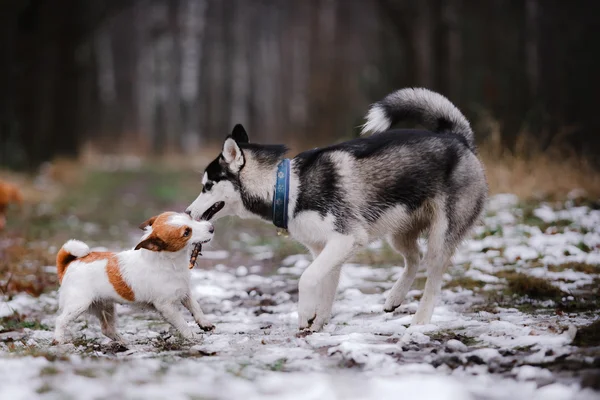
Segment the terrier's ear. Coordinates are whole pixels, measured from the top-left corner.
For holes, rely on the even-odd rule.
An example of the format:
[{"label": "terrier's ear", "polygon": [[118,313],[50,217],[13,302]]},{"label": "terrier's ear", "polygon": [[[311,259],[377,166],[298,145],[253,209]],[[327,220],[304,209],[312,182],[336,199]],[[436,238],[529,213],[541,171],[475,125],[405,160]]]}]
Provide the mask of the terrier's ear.
[{"label": "terrier's ear", "polygon": [[148,238],[139,243],[135,248],[135,250],[138,250],[143,248],[152,251],[161,252],[159,251],[164,251],[167,247],[166,243],[161,239],[156,237],[150,237]]},{"label": "terrier's ear", "polygon": [[249,139],[246,131],[242,125],[241,124],[237,124],[233,129],[231,136],[237,143],[248,143]]},{"label": "terrier's ear", "polygon": [[245,161],[243,153],[237,143],[233,138],[230,137],[225,140],[222,152],[223,158],[229,167],[232,172],[238,172],[243,166]]},{"label": "terrier's ear", "polygon": [[139,225],[139,229],[145,230],[148,226],[152,226],[152,225],[155,221],[157,218],[157,216],[153,216],[155,217],[152,217],[141,224]]}]

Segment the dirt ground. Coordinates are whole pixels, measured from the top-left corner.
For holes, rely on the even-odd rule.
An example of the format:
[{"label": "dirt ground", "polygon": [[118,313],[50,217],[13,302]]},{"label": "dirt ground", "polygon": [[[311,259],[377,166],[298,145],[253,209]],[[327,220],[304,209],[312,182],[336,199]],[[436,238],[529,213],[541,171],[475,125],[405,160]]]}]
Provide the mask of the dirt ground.
[{"label": "dirt ground", "polygon": [[217,234],[192,272],[193,293],[217,329],[212,333],[200,333],[194,343],[181,340],[172,328],[154,313],[119,305],[118,330],[128,343],[123,347],[102,336],[96,319],[82,316],[71,328],[72,344],[57,346],[51,344],[57,305],[57,281],[54,260],[57,249],[69,238],[81,239],[93,247],[117,250],[132,247],[143,233],[135,227],[150,216],[165,210],[181,211],[194,199],[200,187],[200,174],[191,170],[151,167],[135,164],[124,166],[105,165],[66,176],[40,175],[22,179],[28,201],[22,210],[11,209],[7,228],[0,236],[0,398],[5,399],[138,399],[255,399],[337,399],[393,398],[414,396],[441,399],[597,399],[600,395],[600,295],[600,202],[573,195],[571,199],[549,202],[522,202],[511,193],[491,197],[485,219],[460,248],[446,276],[442,299],[429,326],[410,327],[410,320],[417,307],[426,276],[423,268],[405,303],[393,313],[383,313],[384,296],[403,271],[403,259],[383,242],[375,242],[344,266],[331,321],[320,334],[298,335],[296,306],[298,277],[311,261],[305,249],[292,240],[276,236],[274,227],[266,223],[229,218],[216,222]]}]

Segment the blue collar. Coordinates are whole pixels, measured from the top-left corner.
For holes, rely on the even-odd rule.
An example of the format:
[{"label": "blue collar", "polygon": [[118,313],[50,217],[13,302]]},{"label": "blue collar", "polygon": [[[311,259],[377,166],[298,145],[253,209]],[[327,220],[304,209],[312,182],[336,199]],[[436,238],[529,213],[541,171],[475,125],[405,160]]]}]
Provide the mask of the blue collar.
[{"label": "blue collar", "polygon": [[289,191],[290,169],[290,159],[285,158],[279,163],[277,168],[276,183],[274,189],[274,193],[272,206],[273,212],[273,222],[276,227],[288,230],[287,229],[288,225],[288,213]]}]

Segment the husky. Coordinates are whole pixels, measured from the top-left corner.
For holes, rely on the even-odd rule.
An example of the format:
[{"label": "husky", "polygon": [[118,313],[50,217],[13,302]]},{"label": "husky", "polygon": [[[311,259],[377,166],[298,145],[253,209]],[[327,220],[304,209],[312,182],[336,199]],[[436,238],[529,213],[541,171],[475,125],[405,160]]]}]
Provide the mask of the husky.
[{"label": "husky", "polygon": [[[403,255],[405,262],[404,271],[389,293],[384,306],[384,311],[391,312],[400,306],[412,285],[421,261],[417,239],[424,233],[427,237],[427,251],[423,259],[428,276],[422,297],[411,324],[426,324],[430,322],[437,299],[440,295],[443,275],[455,250],[482,214],[488,191],[483,165],[477,157],[473,131],[465,117],[445,96],[422,88],[405,88],[392,93],[370,107],[361,133],[373,135],[299,153],[292,160],[284,159],[287,150],[285,146],[250,143],[245,129],[237,124],[224,142],[221,154],[207,166],[202,178],[203,190],[186,211],[195,219],[217,219],[228,215],[272,221],[309,249],[314,259],[299,280],[298,320],[300,330],[319,331],[330,318],[342,264],[356,252],[376,239],[386,238],[394,249]],[[414,121],[426,129],[389,129],[400,121]]]}]

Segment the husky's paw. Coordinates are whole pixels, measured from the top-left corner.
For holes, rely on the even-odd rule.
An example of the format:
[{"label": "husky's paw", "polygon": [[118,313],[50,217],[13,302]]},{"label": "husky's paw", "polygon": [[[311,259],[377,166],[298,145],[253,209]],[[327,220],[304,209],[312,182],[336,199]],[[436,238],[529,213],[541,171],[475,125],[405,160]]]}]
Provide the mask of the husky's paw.
[{"label": "husky's paw", "polygon": [[384,311],[387,312],[394,312],[401,305],[401,301],[397,301],[397,300],[391,297],[388,297],[384,305]]},{"label": "husky's paw", "polygon": [[214,330],[215,329],[215,325],[207,321],[199,321],[201,322],[197,322],[198,326],[204,331],[206,332],[210,332]]},{"label": "husky's paw", "polygon": [[411,322],[411,325],[425,325],[430,323],[431,321],[431,315],[427,315],[427,313],[421,312],[418,310],[416,314],[414,316]]},{"label": "husky's paw", "polygon": [[320,331],[330,318],[331,312],[331,305],[325,304],[326,302],[315,300],[315,296],[303,295],[301,291],[298,311],[299,321],[299,330],[308,330],[312,332]]},{"label": "husky's paw", "polygon": [[317,314],[313,314],[313,316],[309,318],[299,313],[299,330],[305,332],[317,332],[321,331],[324,325],[328,322],[329,318],[329,314],[319,313],[317,311]]},{"label": "husky's paw", "polygon": [[316,280],[309,277],[306,272],[301,277],[299,283],[299,300],[298,307],[299,329],[302,330],[311,328],[317,316],[318,302],[318,285]]}]

